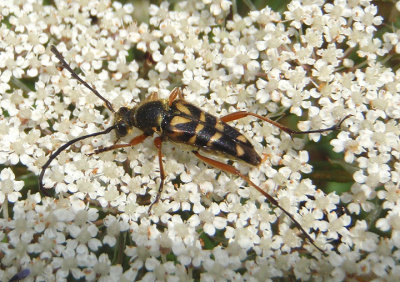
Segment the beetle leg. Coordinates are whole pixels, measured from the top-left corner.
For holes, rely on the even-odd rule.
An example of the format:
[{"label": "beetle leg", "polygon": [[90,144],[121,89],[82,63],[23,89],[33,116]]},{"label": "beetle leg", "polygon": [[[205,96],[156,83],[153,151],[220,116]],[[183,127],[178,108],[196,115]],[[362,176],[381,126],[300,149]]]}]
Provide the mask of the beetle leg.
[{"label": "beetle leg", "polygon": [[179,87],[174,88],[171,92],[168,101],[169,99],[169,106],[171,106],[173,101],[175,100],[178,95],[180,100],[181,98],[183,101],[184,97],[182,91],[183,90]]},{"label": "beetle leg", "polygon": [[160,183],[158,192],[154,201],[150,206],[148,211],[149,215],[154,204],[156,204],[160,199],[161,193],[163,189],[165,177],[165,174],[163,166],[162,155],[162,141],[163,141],[161,137],[156,137],[154,140],[154,145],[156,146],[158,153],[159,164],[160,172]]},{"label": "beetle leg", "polygon": [[238,112],[232,113],[227,115],[220,118],[221,121],[226,122],[227,122],[243,118],[247,116],[253,116],[257,118],[267,122],[279,128],[290,135],[295,134],[321,133],[327,131],[332,131],[340,129],[341,124],[352,115],[351,114],[346,116],[333,126],[328,128],[322,129],[303,131],[296,131],[284,126],[281,124],[268,118],[254,113],[244,111],[240,111]]},{"label": "beetle leg", "polygon": [[158,92],[152,92],[151,94],[146,97],[144,101],[147,102],[151,101],[155,101],[159,99],[158,96]]},{"label": "beetle leg", "polygon": [[278,208],[284,212],[301,231],[304,235],[310,242],[311,244],[321,252],[325,254],[323,250],[316,245],[314,241],[306,231],[302,227],[298,221],[287,211],[269,194],[250,180],[248,176],[243,174],[238,170],[232,166],[215,160],[201,155],[197,151],[193,151],[194,155],[201,160],[211,166],[231,174],[236,175],[246,181],[250,185],[260,192],[261,194],[265,196],[270,203]]},{"label": "beetle leg", "polygon": [[145,134],[144,134],[137,136],[131,140],[128,144],[115,144],[111,146],[98,149],[96,149],[93,153],[87,154],[90,156],[94,154],[98,154],[104,152],[117,149],[128,147],[131,147],[141,143],[149,136]]}]

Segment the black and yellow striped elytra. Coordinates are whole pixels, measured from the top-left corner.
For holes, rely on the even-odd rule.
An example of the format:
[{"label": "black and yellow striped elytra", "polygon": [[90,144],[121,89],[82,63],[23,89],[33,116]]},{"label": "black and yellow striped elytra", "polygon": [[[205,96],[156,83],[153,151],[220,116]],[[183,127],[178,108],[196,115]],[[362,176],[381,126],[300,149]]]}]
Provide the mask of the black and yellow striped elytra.
[{"label": "black and yellow striped elytra", "polygon": [[241,160],[250,165],[257,166],[261,163],[261,159],[248,139],[233,127],[226,123],[249,116],[252,116],[270,123],[291,135],[295,134],[316,133],[340,129],[341,123],[351,115],[345,117],[335,125],[329,128],[305,131],[295,131],[265,117],[246,111],[240,111],[218,118],[185,101],[180,88],[175,88],[171,93],[168,99],[159,99],[157,93],[153,93],[144,101],[133,108],[121,107],[118,111],[114,111],[112,104],[76,74],[56,48],[52,45],[51,50],[59,60],[64,68],[68,70],[72,76],[93,92],[97,96],[104,101],[108,109],[114,113],[114,124],[103,131],[79,137],[68,142],[57,149],[43,166],[39,178],[39,188],[42,193],[48,195],[48,189],[44,188],[43,181],[44,175],[51,162],[63,151],[73,144],[84,139],[108,133],[115,129],[118,138],[130,135],[134,126],[144,133],[135,137],[127,144],[115,144],[111,146],[95,150],[93,154],[100,153],[121,148],[131,147],[141,143],[148,137],[157,134],[154,143],[157,149],[160,171],[160,184],[158,194],[148,210],[159,200],[163,187],[165,176],[162,158],[162,142],[170,140],[176,143],[181,143],[191,146],[194,156],[209,165],[234,175],[240,177],[257,190],[273,205],[282,210],[310,242],[314,246],[323,253],[325,252],[318,247],[310,236],[293,216],[287,211],[269,194],[234,167],[202,155],[198,151],[207,151],[213,154],[221,154],[231,159]]},{"label": "black and yellow striped elytra", "polygon": [[[218,154],[224,155],[230,158],[239,159],[251,165],[256,166],[260,164],[261,159],[248,139],[237,130],[210,114],[189,103],[182,99],[173,100],[171,104],[168,99],[158,99],[154,93],[150,98],[140,105],[130,110],[126,108],[121,108],[117,113],[116,124],[125,124],[129,127],[135,127],[141,129],[145,134],[150,136],[156,133],[163,139],[167,139],[176,143],[181,143],[193,146],[195,149],[204,150]],[[127,135],[126,126],[120,126],[116,128],[118,136],[123,136]],[[181,95],[181,89],[177,88],[173,90],[171,95]]]},{"label": "black and yellow striped elytra", "polygon": [[172,104],[169,111],[170,113],[164,122],[164,133],[170,140],[187,144],[203,150],[222,154],[230,158],[239,159],[251,165],[258,166],[262,158],[258,155],[250,141],[236,129],[212,115],[183,100],[175,100]]}]

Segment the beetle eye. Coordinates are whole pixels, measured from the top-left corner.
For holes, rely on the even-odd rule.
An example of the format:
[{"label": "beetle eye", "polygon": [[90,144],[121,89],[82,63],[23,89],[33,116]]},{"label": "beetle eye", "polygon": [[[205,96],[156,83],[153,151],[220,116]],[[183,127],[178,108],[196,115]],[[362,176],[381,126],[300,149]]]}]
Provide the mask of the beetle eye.
[{"label": "beetle eye", "polygon": [[118,136],[123,136],[127,135],[128,127],[125,123],[122,123],[118,124],[116,128]]}]

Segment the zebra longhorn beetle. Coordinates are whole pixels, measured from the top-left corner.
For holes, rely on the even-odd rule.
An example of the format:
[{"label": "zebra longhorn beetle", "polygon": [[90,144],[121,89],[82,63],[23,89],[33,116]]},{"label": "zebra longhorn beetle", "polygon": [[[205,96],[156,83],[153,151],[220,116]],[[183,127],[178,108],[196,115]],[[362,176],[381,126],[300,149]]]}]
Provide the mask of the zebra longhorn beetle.
[{"label": "zebra longhorn beetle", "polygon": [[222,154],[227,158],[241,160],[252,166],[258,166],[261,162],[261,158],[255,150],[249,140],[236,129],[226,123],[249,116],[252,116],[272,124],[290,135],[316,133],[338,130],[343,122],[352,115],[347,115],[334,126],[324,129],[304,131],[294,131],[268,118],[246,111],[240,111],[218,118],[185,101],[180,87],[172,90],[168,99],[159,99],[157,93],[150,94],[144,101],[132,108],[122,107],[116,112],[109,101],[102,97],[98,92],[75,73],[55,46],[51,46],[51,50],[61,63],[63,67],[69,71],[71,75],[105,102],[106,107],[114,114],[115,120],[113,125],[102,131],[87,135],[81,136],[66,143],[57,149],[43,166],[39,178],[39,188],[42,193],[49,196],[48,190],[44,188],[43,179],[46,170],[54,159],[63,151],[73,144],[84,139],[108,133],[116,129],[117,140],[129,134],[133,126],[139,129],[144,133],[135,137],[127,144],[115,144],[111,146],[97,149],[91,155],[122,148],[134,146],[140,144],[148,137],[156,133],[160,135],[154,139],[154,144],[157,148],[160,171],[160,182],[157,196],[149,208],[149,213],[152,206],[159,201],[163,188],[165,177],[162,158],[162,142],[168,140],[189,145],[194,148],[192,152],[198,159],[211,166],[239,177],[261,193],[270,203],[278,208],[288,216],[315,248],[325,254],[323,250],[317,246],[312,238],[303,228],[293,215],[286,210],[269,194],[250,180],[250,178],[231,165],[209,158],[200,154],[200,150],[208,151],[212,154]]}]

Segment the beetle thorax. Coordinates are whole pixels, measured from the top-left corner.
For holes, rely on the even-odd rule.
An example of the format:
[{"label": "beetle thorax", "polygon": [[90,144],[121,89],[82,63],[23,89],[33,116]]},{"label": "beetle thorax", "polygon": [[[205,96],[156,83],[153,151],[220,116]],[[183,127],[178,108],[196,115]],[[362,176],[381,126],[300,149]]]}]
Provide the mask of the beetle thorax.
[{"label": "beetle thorax", "polygon": [[161,125],[163,120],[165,116],[168,112],[168,105],[166,101],[162,100],[153,101],[145,102],[136,108],[134,114],[134,126],[142,130],[145,134],[150,135],[156,132],[161,134]]}]

